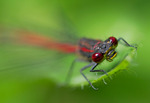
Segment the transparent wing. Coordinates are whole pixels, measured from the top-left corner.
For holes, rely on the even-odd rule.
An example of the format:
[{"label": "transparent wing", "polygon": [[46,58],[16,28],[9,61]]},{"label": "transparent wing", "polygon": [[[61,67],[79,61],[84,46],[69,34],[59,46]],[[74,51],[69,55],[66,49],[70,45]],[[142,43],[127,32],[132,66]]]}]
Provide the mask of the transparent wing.
[{"label": "transparent wing", "polygon": [[[0,63],[0,77],[5,78],[17,76],[21,75],[27,76],[38,77],[42,76],[52,78],[63,82],[65,79],[65,75],[67,72],[72,60],[73,60],[74,56],[73,54],[67,54],[71,52],[66,52],[69,50],[75,50],[75,46],[71,46],[70,44],[63,43],[61,44],[55,41],[51,38],[47,36],[38,35],[28,32],[18,32],[18,30],[3,29],[1,30],[0,41],[0,58],[1,56]],[[61,76],[61,79],[60,77],[58,78],[57,76]]]}]

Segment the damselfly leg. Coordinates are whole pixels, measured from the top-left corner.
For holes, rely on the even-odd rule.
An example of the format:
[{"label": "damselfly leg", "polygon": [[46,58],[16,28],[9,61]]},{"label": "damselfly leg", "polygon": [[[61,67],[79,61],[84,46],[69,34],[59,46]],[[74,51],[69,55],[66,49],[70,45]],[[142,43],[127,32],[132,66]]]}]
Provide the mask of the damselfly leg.
[{"label": "damselfly leg", "polygon": [[95,65],[91,68],[90,72],[102,72],[107,75],[110,79],[112,79],[111,76],[108,75],[106,71],[101,69],[102,70],[94,70],[95,68],[99,63],[95,63]]},{"label": "damselfly leg", "polygon": [[104,70],[94,70],[97,66],[99,63],[91,62],[93,63],[91,63],[88,65],[84,67],[80,70],[80,72],[85,79],[86,79],[93,89],[98,90],[98,88],[95,88],[85,75],[81,72],[89,67],[93,66],[90,71],[91,72],[102,72],[108,76],[107,72]]},{"label": "damselfly leg", "polygon": [[[90,64],[86,66],[81,69],[80,68],[80,72],[85,79],[86,79],[93,89],[97,90],[99,89],[95,88],[85,75],[81,72],[84,72],[82,71],[92,66],[94,67],[91,68],[94,68],[98,65],[95,66],[95,63],[93,62],[91,63]],[[93,66],[93,65],[94,65],[94,66]]]},{"label": "damselfly leg", "polygon": [[88,62],[80,59],[75,59],[72,63],[70,67],[67,75],[66,81],[67,85],[70,81],[71,76],[76,62]]},{"label": "damselfly leg", "polygon": [[118,43],[121,39],[127,46],[132,47],[134,47],[137,51],[137,47],[129,44],[125,39],[121,38],[119,38],[118,41]]}]

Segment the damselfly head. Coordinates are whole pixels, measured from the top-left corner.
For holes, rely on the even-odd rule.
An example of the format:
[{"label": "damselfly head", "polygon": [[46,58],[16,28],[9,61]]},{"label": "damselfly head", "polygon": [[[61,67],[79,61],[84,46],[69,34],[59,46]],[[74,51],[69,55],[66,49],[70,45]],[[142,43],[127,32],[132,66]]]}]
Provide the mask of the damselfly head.
[{"label": "damselfly head", "polygon": [[97,47],[95,49],[96,52],[92,55],[92,59],[93,61],[98,63],[104,60],[105,57],[106,59],[106,60],[110,61],[114,60],[112,59],[115,58],[117,54],[116,50],[115,52],[115,48],[116,48],[118,44],[118,40],[114,37],[109,37],[108,39],[101,43],[97,45]]},{"label": "damselfly head", "polygon": [[107,50],[105,54],[106,56],[106,60],[110,61],[110,63],[113,59],[114,58],[116,57],[117,53],[115,50],[115,48],[116,48],[118,44],[118,40],[114,37],[110,37],[106,40],[104,41],[109,44],[110,44],[110,46],[108,50]]}]

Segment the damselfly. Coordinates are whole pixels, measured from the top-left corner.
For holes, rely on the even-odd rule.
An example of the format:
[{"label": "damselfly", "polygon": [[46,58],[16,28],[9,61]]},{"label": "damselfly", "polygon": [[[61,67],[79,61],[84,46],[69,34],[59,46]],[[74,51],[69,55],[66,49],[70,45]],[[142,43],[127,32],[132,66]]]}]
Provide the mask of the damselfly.
[{"label": "damselfly", "polygon": [[102,69],[100,70],[95,70],[96,67],[100,64],[106,59],[107,61],[112,62],[115,57],[117,56],[117,52],[115,50],[118,45],[118,43],[121,39],[127,46],[137,49],[138,48],[134,46],[129,44],[127,41],[122,38],[117,39],[114,37],[110,37],[104,41],[100,40],[97,40],[85,38],[81,38],[78,43],[77,45],[73,45],[68,43],[62,43],[55,40],[51,38],[46,37],[37,35],[29,32],[16,32],[20,34],[18,36],[17,34],[14,40],[20,43],[26,43],[32,45],[43,47],[49,49],[56,50],[65,53],[76,53],[77,55],[77,59],[73,61],[73,62],[70,68],[67,79],[70,79],[71,72],[73,68],[74,63],[77,61],[85,61],[90,63],[86,66],[80,69],[80,72],[82,76],[83,76],[93,89],[97,90],[98,89],[94,87],[90,81],[83,73],[84,70],[92,66],[92,67],[90,70],[90,72],[102,72],[107,75],[108,75],[106,71]]}]

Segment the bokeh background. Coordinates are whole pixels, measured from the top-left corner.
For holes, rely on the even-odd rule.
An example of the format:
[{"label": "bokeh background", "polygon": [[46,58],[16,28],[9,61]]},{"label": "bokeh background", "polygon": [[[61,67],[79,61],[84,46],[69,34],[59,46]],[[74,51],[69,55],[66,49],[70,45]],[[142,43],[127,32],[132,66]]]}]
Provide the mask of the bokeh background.
[{"label": "bokeh background", "polygon": [[[83,0],[36,0],[0,0],[0,28],[1,35],[13,34],[13,30],[21,30],[33,32],[46,36],[54,37],[61,41],[68,42],[72,42],[77,40],[75,38],[85,37],[103,39],[111,35],[118,37],[123,37],[131,43],[138,44],[137,56],[133,63],[129,67],[130,69],[117,75],[113,80],[108,83],[108,85],[101,87],[99,91],[95,91],[91,88],[87,89],[74,88],[58,85],[63,83],[68,69],[71,63],[71,61],[76,57],[73,55],[66,56],[66,54],[61,53],[53,51],[49,51],[42,49],[37,48],[18,45],[14,47],[9,43],[8,45],[9,40],[4,43],[0,43],[0,70],[0,102],[3,103],[77,103],[81,103],[85,102],[88,103],[93,102],[106,103],[104,102],[125,103],[129,102],[134,103],[149,103],[150,99],[150,80],[149,71],[150,73],[149,53],[150,51],[149,46],[150,30],[149,32],[150,22],[150,2],[145,0],[130,0],[118,1],[120,0],[113,1],[95,0],[91,1]],[[49,68],[53,69],[54,73],[50,73]]]}]

